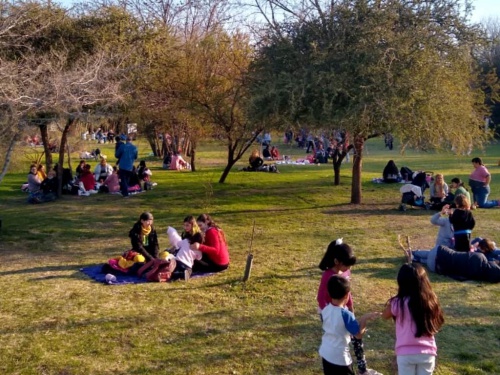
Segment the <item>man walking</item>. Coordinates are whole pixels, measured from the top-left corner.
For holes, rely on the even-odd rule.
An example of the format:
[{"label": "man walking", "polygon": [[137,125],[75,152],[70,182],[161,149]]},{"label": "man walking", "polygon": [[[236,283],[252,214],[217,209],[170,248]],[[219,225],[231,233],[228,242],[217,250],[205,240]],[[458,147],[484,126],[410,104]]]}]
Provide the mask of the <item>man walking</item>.
[{"label": "man walking", "polygon": [[134,161],[138,158],[138,152],[136,146],[131,143],[132,139],[128,136],[125,143],[121,145],[116,149],[115,156],[118,160],[119,169],[118,173],[120,180],[120,186],[121,192],[123,197],[128,197],[129,193],[128,191],[130,178],[133,172]]}]

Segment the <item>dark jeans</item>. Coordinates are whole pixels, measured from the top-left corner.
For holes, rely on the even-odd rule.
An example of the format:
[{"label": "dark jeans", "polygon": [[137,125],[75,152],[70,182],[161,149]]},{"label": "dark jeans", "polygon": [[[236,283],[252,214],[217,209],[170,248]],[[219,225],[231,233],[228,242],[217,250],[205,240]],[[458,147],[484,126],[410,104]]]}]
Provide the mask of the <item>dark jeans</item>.
[{"label": "dark jeans", "polygon": [[193,272],[220,272],[228,268],[229,264],[227,265],[220,265],[216,264],[207,257],[204,253],[201,260],[195,260],[193,266]]},{"label": "dark jeans", "polygon": [[129,186],[129,180],[132,175],[132,173],[134,172],[121,169],[119,169],[118,173],[120,181],[120,187],[122,195],[123,196],[128,196],[129,194],[128,190]]},{"label": "dark jeans", "polygon": [[488,197],[490,193],[490,186],[484,186],[484,183],[479,181],[469,179],[469,184],[471,188],[474,202],[476,202],[480,208],[490,208],[499,206],[499,202],[496,200],[488,201]]},{"label": "dark jeans", "polygon": [[323,370],[325,375],[355,375],[355,374],[352,368],[352,365],[348,366],[342,366],[333,364],[327,361],[323,358],[322,357],[323,366]]},{"label": "dark jeans", "polygon": [[180,261],[177,261],[176,263],[176,267],[173,273],[172,272],[171,280],[176,280],[183,279],[184,277],[184,273],[186,270],[190,270],[192,269]]}]

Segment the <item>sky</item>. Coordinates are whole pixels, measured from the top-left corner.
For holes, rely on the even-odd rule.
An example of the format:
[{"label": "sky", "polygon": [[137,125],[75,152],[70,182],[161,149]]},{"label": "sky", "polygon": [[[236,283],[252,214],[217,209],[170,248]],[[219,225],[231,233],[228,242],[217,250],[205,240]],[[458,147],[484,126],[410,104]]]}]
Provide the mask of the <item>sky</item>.
[{"label": "sky", "polygon": [[480,22],[491,17],[498,18],[500,19],[500,0],[473,0],[473,5],[476,9],[473,11],[472,22]]},{"label": "sky", "polygon": [[[491,18],[491,17],[500,19],[500,0],[471,0],[475,9],[472,16],[472,22],[476,23]],[[77,2],[81,2],[81,0],[54,0],[64,6],[68,7]]]}]

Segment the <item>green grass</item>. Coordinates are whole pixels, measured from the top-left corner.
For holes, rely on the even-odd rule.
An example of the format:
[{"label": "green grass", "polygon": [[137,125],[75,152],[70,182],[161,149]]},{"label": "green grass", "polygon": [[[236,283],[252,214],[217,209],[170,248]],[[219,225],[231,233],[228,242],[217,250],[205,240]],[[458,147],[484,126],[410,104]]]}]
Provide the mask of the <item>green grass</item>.
[{"label": "green grass", "polygon": [[[280,174],[231,172],[224,186],[217,183],[223,168],[224,148],[216,143],[205,144],[198,152],[198,173],[161,171],[161,161],[150,158],[145,141],[138,142],[141,156],[147,159],[158,185],[154,190],[123,200],[120,196],[99,195],[88,197],[65,196],[55,203],[29,206],[19,188],[26,178],[27,162],[16,162],[23,167],[8,174],[0,186],[0,214],[3,224],[0,234],[0,302],[0,374],[239,374],[322,374],[321,363],[317,353],[322,334],[315,298],[321,273],[317,266],[329,242],[340,236],[353,247],[360,261],[353,270],[353,291],[357,313],[381,310],[388,297],[396,291],[396,275],[403,258],[396,241],[398,234],[411,235],[414,248],[431,248],[438,230],[429,223],[430,213],[413,208],[404,213],[397,210],[400,199],[399,186],[372,184],[371,179],[379,176],[388,159],[394,159],[397,165],[443,173],[447,181],[456,176],[466,179],[471,170],[470,156],[409,152],[403,155],[385,150],[380,139],[368,143],[363,166],[363,205],[350,205],[351,163],[342,167],[341,185],[334,188],[332,166],[280,166]],[[114,287],[95,283],[78,271],[82,267],[103,262],[129,248],[128,231],[141,212],[153,211],[162,247],[169,246],[165,230],[169,224],[181,230],[182,219],[188,214],[211,213],[223,228],[228,239],[232,261],[229,270],[213,277],[166,284],[154,283]],[[446,314],[446,324],[437,336],[439,354],[436,374],[500,374],[499,285],[470,282],[462,283],[432,273],[431,279]],[[370,325],[364,344],[369,366],[385,374],[394,374],[394,328],[392,322],[378,321]],[[477,224],[474,234],[500,241],[497,235],[500,209],[474,211]],[[492,198],[500,197],[500,146],[493,145],[481,154],[493,175]],[[252,246],[254,261],[251,278],[245,285],[242,280],[254,220],[256,233]],[[281,145],[281,153],[303,157],[303,151]],[[113,146],[101,147],[107,156],[113,155]]]}]

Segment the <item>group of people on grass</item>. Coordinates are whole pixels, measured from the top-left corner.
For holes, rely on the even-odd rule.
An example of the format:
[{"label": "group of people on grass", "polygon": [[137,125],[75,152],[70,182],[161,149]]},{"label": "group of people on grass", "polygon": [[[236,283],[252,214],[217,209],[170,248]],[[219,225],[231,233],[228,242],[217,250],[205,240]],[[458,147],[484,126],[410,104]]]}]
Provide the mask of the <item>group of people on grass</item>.
[{"label": "group of people on grass", "polygon": [[178,241],[174,240],[177,236],[177,232],[171,226],[166,230],[172,245],[165,251],[160,251],[157,231],[153,223],[154,219],[152,214],[144,211],[129,232],[132,249],[120,257],[112,259],[102,267],[105,273],[134,275],[146,262],[157,259],[175,259],[176,266],[171,279],[188,279],[193,272],[205,273],[210,272],[220,272],[228,268],[230,262],[228,248],[224,232],[208,214],[202,214],[196,219],[192,216],[187,216],[183,223],[183,231]]},{"label": "group of people on grass", "polygon": [[[444,175],[440,173],[436,174],[432,179],[429,175],[430,181],[423,181],[423,183],[430,187],[430,204],[432,209],[439,210],[445,205],[448,204],[452,205],[456,195],[463,194],[470,200],[472,209],[479,208],[488,208],[499,207],[499,200],[489,200],[491,177],[490,173],[484,164],[481,158],[475,156],[471,161],[474,168],[469,177],[469,185],[472,193],[472,197],[461,179],[456,177],[451,180],[449,185],[445,182]],[[383,171],[383,181],[387,183],[404,182],[411,181],[411,176],[407,176],[407,172],[404,177],[393,160],[389,160]],[[407,168],[403,166],[402,170]]]},{"label": "group of people on grass", "polygon": [[[83,158],[78,164],[75,177],[63,178],[63,191],[70,193],[86,196],[100,192],[105,193],[120,193],[125,197],[132,193],[150,189],[156,184],[151,181],[152,172],[147,166],[145,161],[141,160],[138,166],[133,165],[138,155],[136,146],[131,143],[131,138],[126,138],[126,142],[122,142],[119,137],[116,143],[115,154],[118,162],[113,166],[108,163],[105,156],[101,154],[99,162],[94,168]],[[26,188],[29,193],[28,201],[32,203],[41,203],[55,200],[57,196],[58,180],[56,166],[46,174],[42,164],[30,166]]]},{"label": "group of people on grass", "polygon": [[[471,241],[472,233],[476,223],[472,213],[469,195],[460,180],[452,179],[452,186],[455,190],[453,204],[443,204],[440,211],[432,216],[431,223],[440,227],[435,244],[432,250],[409,250],[405,253],[407,262],[400,269],[397,277],[398,293],[389,299],[382,313],[371,312],[356,319],[353,313],[353,304],[350,292],[350,269],[357,262],[352,249],[340,239],[330,243],[324,256],[319,265],[323,273],[317,295],[317,299],[324,331],[319,353],[322,358],[324,373],[328,375],[348,374],[354,375],[348,343],[352,343],[357,362],[358,374],[380,374],[376,371],[367,368],[363,347],[362,338],[367,322],[378,317],[395,320],[396,342],[395,347],[399,375],[433,374],[437,349],[434,336],[440,329],[444,322],[443,314],[437,297],[433,291],[425,269],[419,264],[425,264],[430,271],[439,273],[441,269],[453,269],[456,264],[439,264],[439,262],[457,263],[465,267],[474,267],[480,280],[500,281],[500,251],[492,240],[484,238],[477,238]],[[470,179],[482,183],[474,188],[476,199],[483,202],[489,191],[490,176],[480,159],[476,158],[472,161],[478,173],[472,173]],[[446,255],[439,260],[438,255],[441,250]],[[435,187],[436,193],[446,189]],[[435,183],[440,184],[442,179],[436,178]]]},{"label": "group of people on grass", "polygon": [[442,174],[437,174],[430,186],[430,196],[431,202],[436,209],[440,210],[446,203],[452,203],[455,196],[462,194],[466,196],[471,204],[471,209],[480,208],[488,208],[499,207],[499,200],[489,200],[491,177],[490,173],[484,164],[481,158],[475,156],[471,161],[474,168],[469,177],[469,184],[472,194],[472,198],[462,181],[458,178],[451,179],[451,188],[455,191],[452,193]]},{"label": "group of people on grass", "polygon": [[383,311],[367,313],[356,320],[351,295],[350,270],[357,260],[351,247],[339,239],[330,243],[319,267],[323,272],[317,295],[317,300],[324,333],[319,350],[325,375],[355,375],[348,344],[352,343],[355,355],[358,374],[382,375],[380,373],[367,367],[362,339],[368,321],[378,318],[391,319],[395,322],[396,338],[395,348],[399,375],[414,375],[433,374],[437,349],[434,336],[440,329],[445,321],[437,296],[433,291],[425,270],[421,265],[408,263],[401,267],[397,275],[398,292],[388,300]]}]

